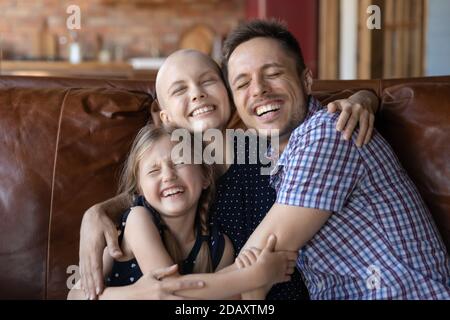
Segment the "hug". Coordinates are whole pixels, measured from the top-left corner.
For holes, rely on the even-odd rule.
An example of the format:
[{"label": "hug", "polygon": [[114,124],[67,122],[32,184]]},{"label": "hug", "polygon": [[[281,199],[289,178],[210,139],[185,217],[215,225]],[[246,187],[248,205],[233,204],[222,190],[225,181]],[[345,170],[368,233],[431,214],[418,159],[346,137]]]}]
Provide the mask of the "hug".
[{"label": "hug", "polygon": [[[226,39],[220,68],[210,57],[194,50],[180,50],[169,56],[159,70],[155,84],[159,110],[157,119],[140,130],[134,141],[123,169],[118,196],[90,208],[84,215],[80,236],[80,280],[69,293],[70,299],[286,299],[450,299],[450,270],[448,253],[427,206],[389,144],[374,127],[375,114],[379,106],[378,98],[370,91],[362,90],[347,99],[335,101],[326,108],[312,95],[313,75],[304,62],[300,44],[280,22],[256,20],[239,26]],[[236,113],[246,128],[256,130],[262,138],[277,132],[279,143],[266,154],[276,163],[270,175],[261,175],[261,164],[240,164],[225,160],[220,164],[195,163],[172,153],[175,144],[170,136],[174,128],[183,128],[192,134],[214,128],[225,132],[235,118]],[[217,147],[224,159],[228,159],[237,153],[226,144]],[[253,151],[244,145],[247,154]]]}]

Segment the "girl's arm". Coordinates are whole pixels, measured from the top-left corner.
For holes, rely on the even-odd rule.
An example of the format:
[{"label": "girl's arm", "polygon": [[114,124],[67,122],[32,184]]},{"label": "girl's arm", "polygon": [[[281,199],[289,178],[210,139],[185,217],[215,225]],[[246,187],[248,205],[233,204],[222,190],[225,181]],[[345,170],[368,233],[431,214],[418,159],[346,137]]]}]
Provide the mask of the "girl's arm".
[{"label": "girl's arm", "polygon": [[186,297],[193,298],[221,299],[233,296],[265,286],[271,287],[273,284],[290,280],[290,275],[294,269],[290,267],[297,258],[297,254],[288,252],[274,252],[276,239],[273,235],[268,238],[267,243],[256,263],[246,268],[239,269],[235,266],[226,267],[227,271],[221,270],[220,272],[211,274],[192,274],[183,276],[184,279],[204,281],[205,287],[198,290],[183,290],[180,294]]},{"label": "girl's arm", "polygon": [[[126,221],[126,225],[122,242],[122,249],[125,256],[134,256],[144,276],[148,275],[149,280],[147,284],[149,288],[155,288],[155,280],[152,275],[155,270],[167,267],[175,264],[165,248],[160,236],[159,231],[154,223],[152,218],[146,209],[138,206],[132,208]],[[141,281],[137,281],[135,284],[121,287],[107,287],[98,299],[145,299],[139,295],[146,292],[145,288],[137,284]],[[178,272],[174,272],[171,276],[179,276]]]},{"label": "girl's arm", "polygon": [[[145,208],[136,207],[131,210],[126,223],[123,249],[126,256],[128,250],[132,252],[138,263],[144,276],[132,285],[124,287],[106,288],[100,299],[120,299],[131,298],[144,299],[155,294],[151,292],[155,287],[155,280],[152,275],[154,270],[170,266],[174,263],[164,247],[158,231],[151,217]],[[286,272],[288,264],[288,257],[280,253],[273,252],[274,243],[272,239],[261,255],[264,259],[249,268],[237,269],[227,272],[221,272],[214,274],[192,274],[178,278],[192,282],[198,282],[203,281],[205,285],[201,288],[185,290],[181,292],[183,297],[203,299],[221,299],[260,287],[268,283],[280,282],[286,279]],[[220,267],[222,267],[231,260],[232,253],[231,242],[227,241],[225,255],[222,259]],[[171,281],[173,276],[162,280],[161,286],[167,281]]]}]

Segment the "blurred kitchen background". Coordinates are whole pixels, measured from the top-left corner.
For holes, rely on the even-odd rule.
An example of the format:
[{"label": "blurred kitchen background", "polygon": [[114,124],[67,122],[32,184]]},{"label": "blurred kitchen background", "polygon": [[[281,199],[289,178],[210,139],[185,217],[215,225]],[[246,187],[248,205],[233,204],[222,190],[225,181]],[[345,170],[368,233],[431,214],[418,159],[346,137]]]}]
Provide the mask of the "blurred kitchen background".
[{"label": "blurred kitchen background", "polygon": [[[72,0],[0,0],[0,75],[66,76],[102,78],[153,79],[164,58],[178,48],[194,48],[210,54],[214,59],[219,60],[223,41],[230,31],[241,22],[255,18],[278,18],[283,19],[302,45],[306,62],[318,79],[361,79],[421,76],[450,74],[450,1],[446,0]],[[366,12],[369,5],[378,5],[381,9],[381,30],[369,30],[365,23],[371,14]],[[79,6],[81,15],[81,30],[67,30],[66,21],[73,14],[65,12],[70,5]]]}]

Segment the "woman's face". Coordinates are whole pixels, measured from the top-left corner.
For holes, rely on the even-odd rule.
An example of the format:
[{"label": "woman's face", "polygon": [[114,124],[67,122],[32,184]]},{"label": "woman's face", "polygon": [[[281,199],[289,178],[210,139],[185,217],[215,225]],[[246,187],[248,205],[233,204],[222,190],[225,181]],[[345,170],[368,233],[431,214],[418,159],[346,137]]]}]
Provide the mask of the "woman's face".
[{"label": "woman's face", "polygon": [[201,165],[195,164],[190,164],[182,158],[172,157],[171,153],[175,143],[171,141],[168,135],[159,139],[149,148],[144,153],[142,158],[139,163],[138,174],[138,179],[139,191],[144,196],[148,203],[160,213],[162,217],[171,218],[183,215],[189,212],[196,212],[197,206],[202,190],[209,185],[204,176]]},{"label": "woman's face", "polygon": [[160,69],[157,79],[157,92],[160,105],[162,111],[160,115],[163,123],[178,127],[185,128],[192,132],[197,131],[204,131],[211,128],[224,129],[229,119],[231,114],[229,97],[225,86],[221,78],[217,67],[210,58],[196,51],[189,50],[175,53],[167,59],[164,66]]}]

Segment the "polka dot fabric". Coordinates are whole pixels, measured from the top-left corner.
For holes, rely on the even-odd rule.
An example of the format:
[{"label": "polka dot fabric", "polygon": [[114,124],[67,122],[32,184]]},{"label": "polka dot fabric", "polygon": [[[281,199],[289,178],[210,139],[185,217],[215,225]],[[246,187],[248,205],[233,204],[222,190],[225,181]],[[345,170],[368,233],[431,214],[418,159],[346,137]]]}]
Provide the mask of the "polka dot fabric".
[{"label": "polka dot fabric", "polygon": [[[213,219],[221,230],[230,238],[233,243],[236,255],[238,253],[274,203],[276,198],[275,190],[269,186],[269,175],[261,175],[261,164],[233,164],[223,176],[221,176],[217,182],[217,190],[216,201],[212,208],[211,214]],[[273,300],[299,300],[308,298],[307,291],[299,271],[296,269],[290,282],[275,285],[269,293],[267,298]],[[248,160],[248,147],[246,153]]]}]

